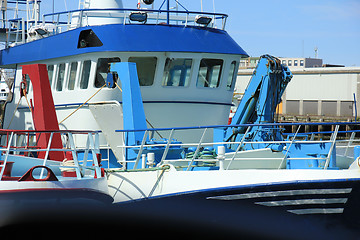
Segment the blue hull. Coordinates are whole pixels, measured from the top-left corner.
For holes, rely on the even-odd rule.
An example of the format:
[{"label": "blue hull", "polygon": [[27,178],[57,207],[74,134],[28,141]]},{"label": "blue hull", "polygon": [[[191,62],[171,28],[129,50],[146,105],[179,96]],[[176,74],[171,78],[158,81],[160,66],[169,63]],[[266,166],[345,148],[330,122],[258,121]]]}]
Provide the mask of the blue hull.
[{"label": "blue hull", "polygon": [[118,208],[137,212],[140,216],[146,213],[157,215],[159,210],[163,212],[169,211],[167,218],[174,219],[173,214],[190,221],[196,221],[202,224],[211,224],[215,222],[219,223],[218,227],[229,227],[233,230],[256,232],[255,228],[262,226],[262,231],[274,237],[279,237],[274,233],[281,230],[285,236],[295,234],[305,234],[301,231],[313,231],[320,234],[344,234],[350,234],[358,233],[358,227],[360,223],[360,207],[359,203],[360,193],[360,180],[336,180],[334,181],[320,181],[300,182],[232,188],[176,194],[163,197],[155,197],[148,199],[117,204]]}]

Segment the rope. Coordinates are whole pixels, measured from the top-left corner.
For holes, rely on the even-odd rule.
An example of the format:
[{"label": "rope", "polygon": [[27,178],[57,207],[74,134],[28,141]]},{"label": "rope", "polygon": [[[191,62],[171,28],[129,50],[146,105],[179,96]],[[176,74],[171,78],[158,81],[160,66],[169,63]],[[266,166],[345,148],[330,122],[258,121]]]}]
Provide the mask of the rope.
[{"label": "rope", "polygon": [[59,121],[59,125],[61,124],[76,112],[88,102],[101,90],[107,85],[105,84],[98,90],[89,98],[81,105],[66,117],[60,122]]},{"label": "rope", "polygon": [[118,85],[116,81],[114,81],[115,84],[120,91],[121,93],[122,91],[122,90],[120,86]]},{"label": "rope", "polygon": [[157,180],[151,191],[148,196],[148,198],[152,196],[160,181],[160,180],[162,177],[165,171],[171,167],[167,165],[163,165],[162,167],[162,171],[158,178],[157,179]]},{"label": "rope", "polygon": [[26,92],[24,90],[24,96],[26,100],[27,104],[32,115],[33,117],[33,112],[31,107],[27,98]]}]

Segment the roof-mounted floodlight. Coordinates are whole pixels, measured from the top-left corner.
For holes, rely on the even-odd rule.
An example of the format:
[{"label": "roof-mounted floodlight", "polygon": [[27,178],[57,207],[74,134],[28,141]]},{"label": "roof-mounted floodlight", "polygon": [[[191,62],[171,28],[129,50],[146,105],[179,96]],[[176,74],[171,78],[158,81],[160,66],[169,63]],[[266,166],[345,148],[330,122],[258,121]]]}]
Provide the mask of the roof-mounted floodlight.
[{"label": "roof-mounted floodlight", "polygon": [[142,3],[148,5],[149,5],[153,4],[154,0],[141,0]]},{"label": "roof-mounted floodlight", "polygon": [[132,12],[129,17],[130,20],[133,21],[141,22],[146,23],[147,19],[147,13],[143,12]]},{"label": "roof-mounted floodlight", "polygon": [[197,15],[195,19],[195,22],[200,25],[208,26],[211,23],[212,19],[212,18],[205,16]]}]

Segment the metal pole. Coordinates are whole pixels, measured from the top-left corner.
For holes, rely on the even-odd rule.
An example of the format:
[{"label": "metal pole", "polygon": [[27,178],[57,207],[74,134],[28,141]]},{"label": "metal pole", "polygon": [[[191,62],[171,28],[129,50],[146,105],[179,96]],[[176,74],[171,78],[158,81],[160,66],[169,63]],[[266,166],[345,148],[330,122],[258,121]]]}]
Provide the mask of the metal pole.
[{"label": "metal pole", "polygon": [[245,139],[245,138],[249,131],[251,127],[249,126],[246,131],[241,140],[241,141],[232,157],[226,169],[227,170],[228,170],[238,152],[241,148]]},{"label": "metal pole", "polygon": [[[43,163],[43,166],[46,166],[46,164],[49,154],[50,150],[53,137],[54,132],[51,132],[48,144],[45,155]],[[40,180],[41,179],[43,178],[44,168],[42,168],[40,176]]]},{"label": "metal pole", "polygon": [[162,157],[160,162],[158,166],[161,166],[163,163],[167,155],[171,142],[172,136],[173,138],[174,129],[172,129],[169,135],[168,143],[167,144]]},{"label": "metal pole", "polygon": [[332,152],[335,146],[337,136],[339,128],[339,125],[336,125],[334,133],[333,133],[331,138],[333,139],[329,139],[332,141],[332,144],[329,151],[324,168],[326,170],[329,166]]},{"label": "metal pole", "polygon": [[355,93],[353,93],[354,101],[355,115],[355,121],[354,122],[358,121],[357,120],[357,104],[356,97]]},{"label": "metal pole", "polygon": [[170,12],[169,14],[170,6],[170,0],[167,0],[167,23],[169,26],[170,22]]},{"label": "metal pole", "polygon": [[294,142],[297,135],[302,125],[299,125],[295,134],[293,137],[293,138],[289,146],[288,148],[287,146],[287,150],[284,156],[284,157],[281,162],[278,168],[279,169],[280,169],[283,163],[287,157],[289,151],[291,147]]},{"label": "metal pole", "polygon": [[186,171],[189,171],[195,159],[196,158],[201,146],[203,140],[206,132],[207,130],[207,128],[205,128],[203,133],[197,146],[197,148],[192,159],[187,168]]}]

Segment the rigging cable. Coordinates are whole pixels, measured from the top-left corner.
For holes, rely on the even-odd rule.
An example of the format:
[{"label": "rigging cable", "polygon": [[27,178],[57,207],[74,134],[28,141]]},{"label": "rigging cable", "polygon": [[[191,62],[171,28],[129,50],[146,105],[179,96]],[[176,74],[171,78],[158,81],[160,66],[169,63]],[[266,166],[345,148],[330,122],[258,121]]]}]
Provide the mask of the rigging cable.
[{"label": "rigging cable", "polygon": [[89,98],[81,105],[66,117],[60,122],[59,121],[59,125],[62,124],[62,123],[76,112],[87,103],[101,90],[107,85],[105,84],[98,90]]}]

